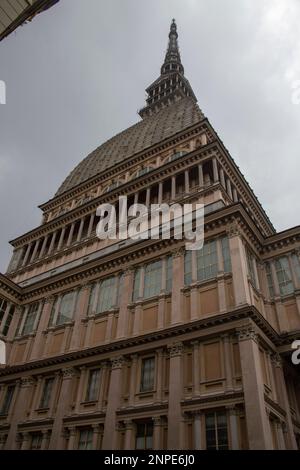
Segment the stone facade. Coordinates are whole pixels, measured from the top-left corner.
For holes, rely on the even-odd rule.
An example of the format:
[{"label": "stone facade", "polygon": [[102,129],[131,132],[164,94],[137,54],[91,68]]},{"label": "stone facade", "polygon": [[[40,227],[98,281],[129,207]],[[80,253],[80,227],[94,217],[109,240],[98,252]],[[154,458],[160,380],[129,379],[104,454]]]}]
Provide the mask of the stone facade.
[{"label": "stone facade", "polygon": [[[298,226],[277,234],[260,204],[209,122],[200,111],[183,71],[177,47],[177,32],[174,21],[171,26],[169,47],[159,80],[148,88],[147,106],[141,111],[142,121],[102,146],[71,173],[54,198],[42,205],[43,220],[41,225],[13,241],[14,252],[6,276],[0,275],[0,334],[7,347],[7,365],[0,370],[0,448],[5,449],[273,449],[297,449],[300,441],[300,384],[298,367],[291,363],[291,343],[300,337],[300,230]],[[202,253],[185,251],[184,240],[146,240],[133,244],[127,241],[99,240],[96,236],[96,208],[103,202],[117,203],[119,195],[127,195],[130,201],[143,203],[184,202],[205,204],[205,245]],[[111,162],[100,158],[105,150],[114,156]]]}]

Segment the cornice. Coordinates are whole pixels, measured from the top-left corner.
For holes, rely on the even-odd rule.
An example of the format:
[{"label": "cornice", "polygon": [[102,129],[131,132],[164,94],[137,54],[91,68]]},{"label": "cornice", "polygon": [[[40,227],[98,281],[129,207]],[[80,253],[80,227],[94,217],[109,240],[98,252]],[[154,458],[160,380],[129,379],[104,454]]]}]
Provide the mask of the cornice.
[{"label": "cornice", "polygon": [[[68,367],[79,367],[81,364],[76,365],[72,364],[73,361],[86,359],[101,354],[111,354],[115,353],[115,358],[133,354],[130,350],[126,353],[126,349],[141,345],[151,345],[152,350],[157,348],[155,342],[162,340],[175,340],[180,341],[180,335],[206,330],[212,327],[223,325],[228,328],[232,322],[239,320],[253,321],[260,329],[257,333],[263,332],[275,346],[283,344],[284,340],[272,327],[254,306],[245,306],[241,308],[234,309],[228,312],[195,321],[166,328],[158,331],[135,337],[118,340],[92,348],[80,350],[62,355],[47,358],[20,365],[11,366],[0,370],[0,377],[8,377],[14,374],[21,374],[29,370],[31,374],[43,367],[60,366],[60,369]],[[113,360],[113,355],[109,357]]]}]

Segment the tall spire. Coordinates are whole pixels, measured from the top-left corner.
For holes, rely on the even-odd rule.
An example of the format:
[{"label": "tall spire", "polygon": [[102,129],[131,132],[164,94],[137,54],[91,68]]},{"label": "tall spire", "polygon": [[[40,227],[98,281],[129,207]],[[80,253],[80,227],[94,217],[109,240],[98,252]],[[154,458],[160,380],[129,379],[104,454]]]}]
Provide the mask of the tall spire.
[{"label": "tall spire", "polygon": [[166,54],[164,63],[161,68],[161,75],[168,73],[168,71],[174,69],[179,71],[184,75],[184,69],[181,63],[180,53],[179,52],[178,43],[177,38],[178,40],[177,26],[174,18],[171,24],[169,36],[169,41],[168,48]]},{"label": "tall spire", "polygon": [[145,107],[139,111],[140,116],[144,118],[157,112],[164,107],[168,106],[182,98],[189,96],[196,102],[198,102],[188,81],[184,76],[184,68],[182,64],[178,44],[178,39],[177,26],[174,18],[170,27],[168,46],[164,62],[161,68],[161,76],[146,89],[147,95]]}]

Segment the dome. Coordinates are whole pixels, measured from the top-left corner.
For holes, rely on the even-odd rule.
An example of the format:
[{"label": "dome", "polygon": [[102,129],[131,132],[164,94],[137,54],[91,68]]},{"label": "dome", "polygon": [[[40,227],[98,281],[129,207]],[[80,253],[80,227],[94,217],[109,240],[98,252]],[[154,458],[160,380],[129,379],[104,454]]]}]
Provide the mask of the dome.
[{"label": "dome", "polygon": [[164,108],[158,112],[145,118],[107,141],[101,145],[80,162],[64,181],[57,191],[56,196],[60,195],[109,168],[156,144],[201,121],[205,117],[192,97],[185,97],[171,105]]}]

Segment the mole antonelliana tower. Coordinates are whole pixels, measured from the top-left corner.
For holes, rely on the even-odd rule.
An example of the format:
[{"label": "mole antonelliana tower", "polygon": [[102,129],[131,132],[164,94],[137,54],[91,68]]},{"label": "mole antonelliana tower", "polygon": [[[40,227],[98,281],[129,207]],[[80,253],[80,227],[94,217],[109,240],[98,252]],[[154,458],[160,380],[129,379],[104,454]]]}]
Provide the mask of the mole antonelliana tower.
[{"label": "mole antonelliana tower", "polygon": [[[137,123],[104,143],[79,163],[62,184],[53,198],[40,206],[43,216],[41,224],[11,242],[13,253],[7,273],[0,276],[0,338],[6,343],[7,364],[0,369],[0,449],[296,449],[300,444],[300,390],[299,371],[291,359],[291,345],[300,335],[300,226],[277,234],[258,200],[210,123],[200,109],[181,62],[176,23],[172,20],[168,47],[159,77],[147,89],[147,100]],[[96,237],[97,207],[104,202],[118,205],[119,195],[128,196],[128,203],[203,203],[205,207],[205,242],[202,250],[185,251],[185,240],[101,240]]]}]

